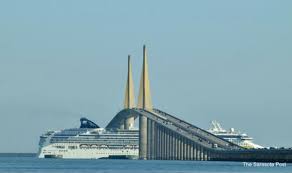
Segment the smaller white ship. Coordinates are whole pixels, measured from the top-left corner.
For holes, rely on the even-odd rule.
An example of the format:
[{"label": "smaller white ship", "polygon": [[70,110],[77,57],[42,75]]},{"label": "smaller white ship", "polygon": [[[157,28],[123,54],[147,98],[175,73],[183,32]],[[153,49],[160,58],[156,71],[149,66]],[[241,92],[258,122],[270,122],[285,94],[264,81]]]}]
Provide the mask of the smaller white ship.
[{"label": "smaller white ship", "polygon": [[244,133],[240,133],[240,132],[235,130],[234,128],[231,128],[228,130],[223,129],[219,122],[215,121],[211,121],[211,127],[208,131],[212,133],[217,136],[229,141],[245,148],[252,149],[257,149],[264,148],[264,147],[257,144],[253,143],[253,138]]}]

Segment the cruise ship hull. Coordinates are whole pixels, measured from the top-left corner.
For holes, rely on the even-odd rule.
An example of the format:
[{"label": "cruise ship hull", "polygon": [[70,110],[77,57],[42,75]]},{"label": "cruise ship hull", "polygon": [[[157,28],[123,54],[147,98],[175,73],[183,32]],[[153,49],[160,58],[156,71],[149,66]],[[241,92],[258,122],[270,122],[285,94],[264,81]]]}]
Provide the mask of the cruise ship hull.
[{"label": "cruise ship hull", "polygon": [[[87,147],[82,148],[78,147],[81,145],[69,145],[66,143],[58,143],[57,145],[53,144],[50,144],[41,148],[38,157],[41,158],[53,158],[74,159],[103,159],[107,158],[118,159],[137,159],[138,157],[138,148],[136,149],[132,149],[126,148],[122,149],[116,148],[118,149],[104,148],[85,148]],[[56,146],[62,146],[63,149],[56,148]],[[70,148],[75,148],[73,149],[68,149]]]}]

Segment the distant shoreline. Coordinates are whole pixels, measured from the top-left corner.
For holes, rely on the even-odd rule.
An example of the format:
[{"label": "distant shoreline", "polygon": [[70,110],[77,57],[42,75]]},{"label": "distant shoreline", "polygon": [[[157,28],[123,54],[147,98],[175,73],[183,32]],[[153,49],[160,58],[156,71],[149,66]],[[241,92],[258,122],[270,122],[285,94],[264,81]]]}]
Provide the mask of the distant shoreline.
[{"label": "distant shoreline", "polygon": [[0,157],[35,157],[36,155],[36,153],[0,153]]}]

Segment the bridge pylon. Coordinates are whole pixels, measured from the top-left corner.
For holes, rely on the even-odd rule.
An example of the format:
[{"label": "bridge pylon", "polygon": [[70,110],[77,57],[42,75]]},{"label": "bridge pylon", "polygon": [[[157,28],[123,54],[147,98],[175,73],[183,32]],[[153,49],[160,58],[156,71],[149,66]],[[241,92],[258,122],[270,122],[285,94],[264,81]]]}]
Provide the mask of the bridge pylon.
[{"label": "bridge pylon", "polygon": [[146,47],[144,44],[143,49],[143,63],[141,76],[140,83],[139,93],[138,102],[138,108],[149,109],[151,110],[152,108],[151,94],[150,89],[150,84],[148,70],[148,65],[147,56]]},{"label": "bridge pylon", "polygon": [[[128,69],[127,80],[125,93],[124,104],[124,108],[126,109],[130,109],[135,107],[134,88],[132,73],[131,60],[130,55],[128,55]],[[124,124],[122,126],[124,127],[120,127],[120,128],[128,130],[133,128],[134,126],[134,120],[135,122],[134,116],[130,116],[124,120]]]},{"label": "bridge pylon", "polygon": [[[140,83],[139,93],[138,102],[138,106],[136,107],[141,108],[147,110],[152,110],[152,103],[151,99],[150,86],[148,70],[148,65],[147,58],[146,47],[144,44],[143,49],[143,62],[141,78]],[[139,158],[143,160],[146,160],[147,158],[147,117],[140,115],[139,118]]]}]

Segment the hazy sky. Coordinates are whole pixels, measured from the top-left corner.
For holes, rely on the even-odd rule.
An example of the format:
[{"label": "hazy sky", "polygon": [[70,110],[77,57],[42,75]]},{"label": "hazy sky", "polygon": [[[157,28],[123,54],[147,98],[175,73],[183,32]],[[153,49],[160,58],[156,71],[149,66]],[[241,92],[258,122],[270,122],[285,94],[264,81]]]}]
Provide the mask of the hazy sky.
[{"label": "hazy sky", "polygon": [[247,0],[243,1],[154,1],[95,1],[52,0],[48,1],[21,1],[8,0],[0,2],[0,116],[1,120],[0,131],[0,152],[37,152],[39,136],[46,130],[67,128],[79,126],[79,118],[83,115],[104,127],[118,111],[122,109],[127,69],[127,55],[131,53],[132,57],[135,90],[137,94],[142,62],[142,46],[146,43],[148,50],[151,88],[154,107],[159,108],[203,128],[208,128],[211,120],[217,120],[226,128],[234,127],[255,138],[255,142],[267,146],[292,146],[291,126],[292,122],[292,1]]}]

